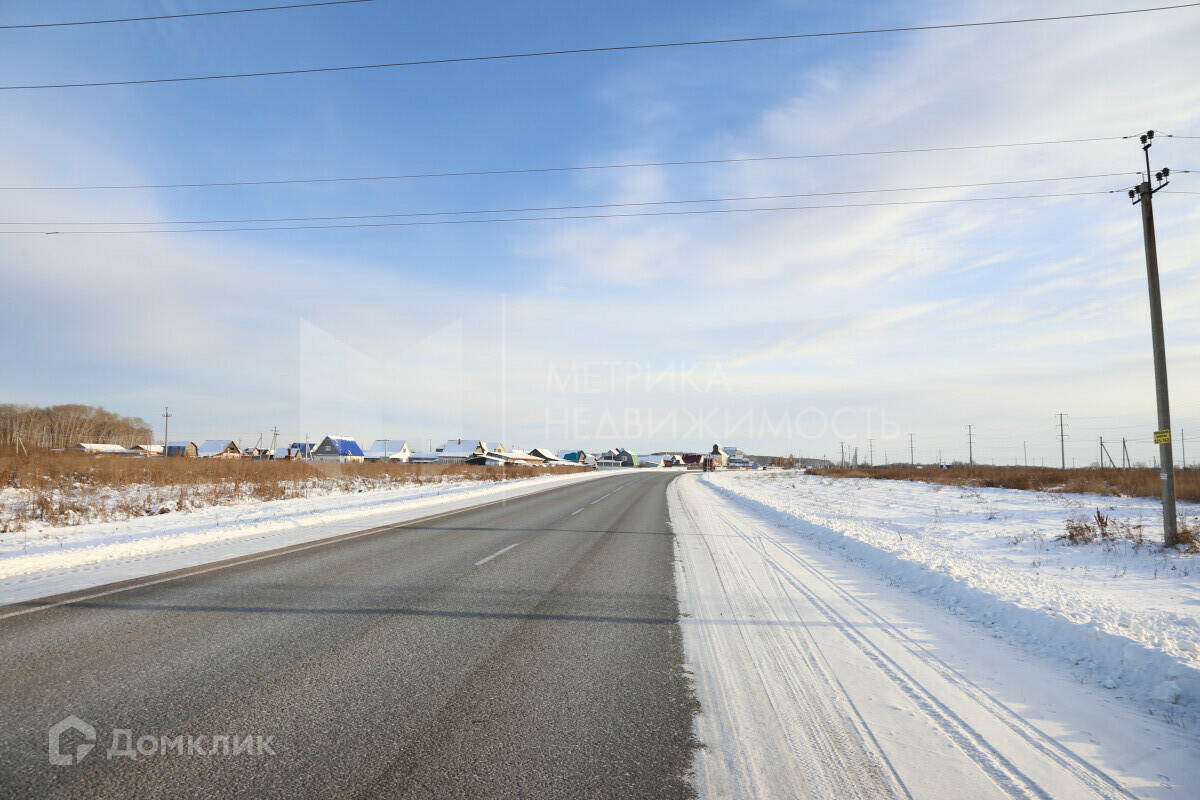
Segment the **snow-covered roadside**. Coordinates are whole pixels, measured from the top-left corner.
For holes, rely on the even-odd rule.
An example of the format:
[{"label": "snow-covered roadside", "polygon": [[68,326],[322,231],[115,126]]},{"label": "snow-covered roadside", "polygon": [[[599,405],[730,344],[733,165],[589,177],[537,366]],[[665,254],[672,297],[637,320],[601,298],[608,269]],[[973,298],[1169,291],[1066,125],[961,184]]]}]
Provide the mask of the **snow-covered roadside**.
[{"label": "snow-covered roadside", "polygon": [[501,500],[512,499],[551,488],[603,478],[617,473],[592,472],[494,482],[460,480],[437,484],[421,484],[353,494],[209,507],[182,514],[140,517],[124,521],[73,526],[61,540],[31,540],[26,550],[11,550],[0,556],[0,604],[7,604],[170,571],[312,541]]},{"label": "snow-covered roadside", "polygon": [[[797,535],[871,566],[892,582],[949,608],[951,612],[995,631],[1024,648],[1064,660],[1078,681],[1100,685],[1153,713],[1194,726],[1200,722],[1200,565],[1195,556],[1166,555],[1153,546],[1136,547],[1128,542],[1070,545],[1056,540],[1069,519],[1101,512],[1116,520],[1153,527],[1158,511],[1153,500],[952,487],[909,482],[827,478],[783,472],[710,474],[703,479],[718,490],[772,516],[773,521]],[[1194,504],[1181,504],[1180,514],[1194,515],[1200,511]]]},{"label": "snow-covered roadside", "polygon": [[693,783],[701,798],[826,797],[847,800],[894,797],[1049,798],[1191,798],[1200,781],[1199,740],[1191,730],[1160,717],[1151,718],[1119,698],[1121,694],[1081,680],[982,625],[976,625],[917,594],[803,528],[796,519],[752,503],[691,475],[678,478],[668,490],[669,511],[676,536],[677,570],[685,658],[701,708],[694,727],[702,746],[694,756]]}]

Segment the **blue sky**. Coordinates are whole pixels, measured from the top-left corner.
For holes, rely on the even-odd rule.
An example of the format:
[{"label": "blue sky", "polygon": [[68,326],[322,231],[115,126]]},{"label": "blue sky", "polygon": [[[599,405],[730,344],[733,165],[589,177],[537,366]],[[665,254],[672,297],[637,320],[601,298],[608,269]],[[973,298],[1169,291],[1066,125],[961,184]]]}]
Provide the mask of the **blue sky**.
[{"label": "blue sky", "polygon": [[[607,219],[314,230],[90,236],[0,235],[4,354],[0,402],[88,402],[152,420],[169,404],[173,436],[253,439],[277,425],[288,440],[333,433],[427,443],[461,435],[556,447],[702,448],[717,440],[761,453],[837,454],[841,442],[898,458],[914,433],[920,459],[966,458],[965,425],[976,425],[978,460],[1058,459],[1053,414],[1070,413],[1069,459],[1094,461],[1098,438],[1129,438],[1135,458],[1151,458],[1155,414],[1140,216],[1121,194],[1050,199]],[[1128,135],[1146,129],[1200,136],[1200,8],[1105,19],[195,83],[0,92],[0,186],[147,184],[385,175],[847,152]],[[1148,4],[1101,2],[824,3],[375,3],[131,24],[0,31],[0,72],[6,85],[134,79],[1094,12]],[[7,223],[160,221],[386,214],[776,195],[1121,173],[1125,175],[1055,183],[725,204],[717,208],[977,197],[1118,189],[1135,184],[1141,153],[1131,140],[1067,145],[849,158],[346,183],[161,190],[0,191],[0,218]],[[1200,430],[1200,195],[1159,194],[1156,204],[1175,426]],[[0,25],[247,7],[255,3],[70,1],[5,3]],[[1154,164],[1200,171],[1200,140],[1159,138]],[[1200,192],[1200,178],[1180,173],[1169,189]]]}]

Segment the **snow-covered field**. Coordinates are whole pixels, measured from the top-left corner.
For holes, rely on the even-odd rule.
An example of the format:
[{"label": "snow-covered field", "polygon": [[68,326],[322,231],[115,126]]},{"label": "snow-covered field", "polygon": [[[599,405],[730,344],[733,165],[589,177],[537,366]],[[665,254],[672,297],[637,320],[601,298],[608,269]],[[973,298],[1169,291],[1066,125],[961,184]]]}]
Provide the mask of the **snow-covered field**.
[{"label": "snow-covered field", "polygon": [[352,493],[332,492],[301,498],[265,502],[252,500],[161,515],[134,517],[127,520],[0,534],[0,605],[198,565],[321,539],[518,496],[579,481],[596,479],[611,473],[591,472],[501,481],[475,481],[461,478]]},{"label": "snow-covered field", "polygon": [[696,782],[702,796],[927,797],[1192,797],[1200,779],[1200,658],[1200,600],[1195,557],[1125,541],[1076,546],[1057,541],[1068,520],[1097,511],[1150,529],[1156,521],[1154,501],[810,476],[788,472],[734,473],[681,477],[670,489],[672,523],[676,529],[685,646],[701,704]]}]

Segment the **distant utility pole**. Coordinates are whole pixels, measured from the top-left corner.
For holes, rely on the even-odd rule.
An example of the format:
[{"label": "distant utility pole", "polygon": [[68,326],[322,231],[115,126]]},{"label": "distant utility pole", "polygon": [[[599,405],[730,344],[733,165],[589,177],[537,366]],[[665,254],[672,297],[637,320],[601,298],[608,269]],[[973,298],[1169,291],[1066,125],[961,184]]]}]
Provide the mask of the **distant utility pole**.
[{"label": "distant utility pole", "polygon": [[277,426],[273,426],[272,430],[273,436],[270,449],[271,451],[272,458],[275,456],[277,447],[277,441],[279,432]]},{"label": "distant utility pole", "polygon": [[974,467],[973,452],[973,445],[974,441],[973,434],[973,425],[967,425],[968,432],[967,435],[967,439],[969,447],[969,462],[970,466]]},{"label": "distant utility pole", "polygon": [[845,446],[844,442],[840,442],[840,451],[839,466],[844,468],[846,465]]},{"label": "distant utility pole", "polygon": [[1152,188],[1149,152],[1155,132],[1151,130],[1140,137],[1145,158],[1146,180],[1128,194],[1135,204],[1141,204],[1150,305],[1158,419],[1158,429],[1153,436],[1160,452],[1165,546],[1172,547],[1178,544],[1174,467],[1172,450],[1167,371],[1160,285],[1152,204],[1152,195],[1169,184],[1169,168],[1164,168],[1154,176],[1160,185]]},{"label": "distant utility pole", "polygon": [[1181,453],[1182,467],[1185,471],[1187,469],[1186,448],[1186,443],[1185,430],[1181,428],[1180,433]]},{"label": "distant utility pole", "polygon": [[1030,467],[1028,461],[1027,442],[1023,441],[1024,463],[1026,468]]},{"label": "distant utility pole", "polygon": [[388,459],[388,444],[390,440],[385,438],[384,441],[384,462],[387,463]]},{"label": "distant utility pole", "polygon": [[915,468],[915,454],[913,437],[913,433],[910,432],[910,466]]},{"label": "distant utility pole", "polygon": [[869,438],[869,465],[873,467],[874,466],[873,451],[873,438]]},{"label": "distant utility pole", "polygon": [[1122,465],[1122,469],[1132,468],[1132,462],[1127,449],[1127,440],[1123,436],[1122,441],[1122,454],[1123,458]]},{"label": "distant utility pole", "polygon": [[1106,456],[1110,466],[1115,469],[1116,467],[1115,462],[1108,452],[1101,436],[1099,437],[1100,449],[1100,459],[1099,466],[1103,469]]},{"label": "distant utility pole", "polygon": [[164,419],[164,443],[163,456],[167,456],[167,447],[169,440],[168,431],[169,433],[169,418],[174,415],[169,413],[169,407],[164,407],[164,413],[161,415]]},{"label": "distant utility pole", "polygon": [[1065,459],[1065,441],[1066,435],[1064,429],[1065,426],[1064,421],[1066,414],[1062,413],[1059,413],[1059,433],[1062,462],[1062,469],[1066,470]]}]

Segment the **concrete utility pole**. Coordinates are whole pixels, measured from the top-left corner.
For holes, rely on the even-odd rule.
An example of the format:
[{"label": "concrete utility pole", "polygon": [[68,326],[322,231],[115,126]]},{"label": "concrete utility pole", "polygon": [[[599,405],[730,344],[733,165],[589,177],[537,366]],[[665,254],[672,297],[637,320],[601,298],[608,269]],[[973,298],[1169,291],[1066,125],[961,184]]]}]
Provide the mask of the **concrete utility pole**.
[{"label": "concrete utility pole", "polygon": [[967,425],[968,431],[967,437],[969,448],[969,462],[970,466],[974,467],[973,454],[973,425]]},{"label": "concrete utility pole", "polygon": [[1059,433],[1062,461],[1062,469],[1066,470],[1065,459],[1065,442],[1064,421],[1065,413],[1058,413],[1059,421]]},{"label": "concrete utility pole", "polygon": [[874,466],[873,451],[873,438],[869,438],[869,465],[873,467]]},{"label": "concrete utility pole", "polygon": [[1026,469],[1029,465],[1028,461],[1027,442],[1023,441],[1024,461]]},{"label": "concrete utility pole", "polygon": [[1146,165],[1146,180],[1128,194],[1135,204],[1141,204],[1149,294],[1158,418],[1158,429],[1154,435],[1160,454],[1164,524],[1164,543],[1168,548],[1178,544],[1178,530],[1176,508],[1174,464],[1170,436],[1171,431],[1164,331],[1152,201],[1152,195],[1169,184],[1169,168],[1164,168],[1154,176],[1160,185],[1152,187],[1149,154],[1155,132],[1149,131],[1140,137]]},{"label": "concrete utility pole", "polygon": [[161,415],[164,419],[164,445],[163,456],[167,456],[167,447],[169,440],[168,434],[169,430],[169,418],[174,415],[169,413],[169,407],[164,407],[164,413]]},{"label": "concrete utility pole", "polygon": [[914,451],[913,434],[910,432],[910,466],[915,468],[915,458]]}]

